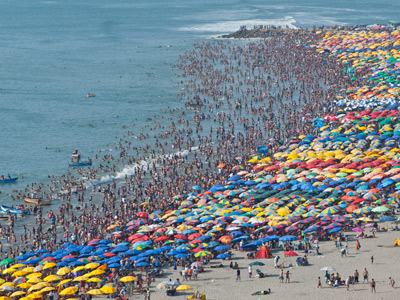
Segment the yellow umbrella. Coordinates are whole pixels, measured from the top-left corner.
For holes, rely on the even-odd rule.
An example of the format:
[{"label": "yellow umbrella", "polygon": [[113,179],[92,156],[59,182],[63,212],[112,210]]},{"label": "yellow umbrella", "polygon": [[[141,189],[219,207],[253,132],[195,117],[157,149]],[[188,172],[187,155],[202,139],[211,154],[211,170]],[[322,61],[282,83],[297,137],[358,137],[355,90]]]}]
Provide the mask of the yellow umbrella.
[{"label": "yellow umbrella", "polygon": [[100,275],[104,273],[105,273],[105,271],[100,269],[96,269],[98,270],[95,270],[91,272],[89,272],[93,275]]},{"label": "yellow umbrella", "polygon": [[63,279],[59,276],[55,275],[50,275],[46,277],[43,280],[47,282],[50,282],[62,280]]},{"label": "yellow umbrella", "polygon": [[71,271],[74,273],[82,270],[85,268],[83,266],[79,266],[75,268]]},{"label": "yellow umbrella", "polygon": [[104,286],[100,289],[103,293],[107,294],[111,294],[116,292],[116,289],[114,287],[110,286]]},{"label": "yellow umbrella", "polygon": [[17,291],[13,293],[9,296],[12,298],[13,297],[22,296],[20,295],[24,295],[27,293],[23,291]]},{"label": "yellow umbrella", "polygon": [[15,284],[12,282],[6,282],[0,286],[1,287],[9,286],[14,287],[15,287]]},{"label": "yellow umbrella", "polygon": [[21,270],[27,273],[26,274],[34,272],[33,269],[34,271],[34,267],[27,267]]},{"label": "yellow umbrella", "polygon": [[74,294],[78,291],[78,287],[69,287],[65,289],[60,292],[60,295],[70,295]]},{"label": "yellow umbrella", "polygon": [[26,275],[28,273],[22,270],[21,271],[17,271],[12,274],[13,277],[21,277]]},{"label": "yellow umbrella", "polygon": [[176,288],[177,291],[192,290],[193,288],[191,286],[187,285],[181,285]]},{"label": "yellow umbrella", "polygon": [[122,282],[129,282],[137,280],[137,278],[132,276],[126,276],[122,278],[119,280]]},{"label": "yellow umbrella", "polygon": [[64,284],[69,282],[73,280],[71,279],[66,279],[62,281],[56,286],[59,286],[64,285]]},{"label": "yellow umbrella", "polygon": [[1,278],[0,279],[0,284],[6,283],[5,282],[5,280]]},{"label": "yellow umbrella", "polygon": [[71,272],[71,269],[68,267],[62,267],[64,268],[60,268],[57,272],[56,274],[62,276],[67,274]]},{"label": "yellow umbrella", "polygon": [[87,281],[88,280],[87,277],[83,276],[78,276],[80,277],[76,277],[76,278],[72,280],[75,281]]},{"label": "yellow umbrella", "polygon": [[29,279],[34,278],[38,278],[42,276],[44,274],[40,273],[32,273],[26,276],[25,277]]},{"label": "yellow umbrella", "polygon": [[32,285],[30,283],[26,282],[22,283],[17,286],[23,289],[26,289],[31,287]]},{"label": "yellow umbrella", "polygon": [[42,297],[41,295],[36,293],[34,293],[27,295],[26,299],[27,298],[31,300],[34,299],[38,299]]},{"label": "yellow umbrella", "polygon": [[41,292],[47,292],[55,290],[55,288],[53,287],[46,287],[39,292],[43,293]]},{"label": "yellow umbrella", "polygon": [[28,292],[31,292],[35,290],[39,290],[45,287],[51,286],[50,285],[50,284],[46,282],[43,282],[39,283],[35,285],[34,285],[28,289]]},{"label": "yellow umbrella", "polygon": [[32,300],[32,298],[28,297],[23,297],[18,300]]},{"label": "yellow umbrella", "polygon": [[43,280],[37,277],[32,277],[34,278],[31,278],[26,282],[31,283],[32,283],[36,284],[42,282]]},{"label": "yellow umbrella", "polygon": [[97,266],[101,266],[99,265],[101,264],[95,262],[87,264],[84,268],[87,269],[93,269],[99,267]]},{"label": "yellow umbrella", "polygon": [[1,273],[6,274],[11,274],[17,271],[17,270],[13,268],[10,268],[6,269]]},{"label": "yellow umbrella", "polygon": [[46,263],[44,266],[43,270],[52,268],[56,266],[56,263]]},{"label": "yellow umbrella", "polygon": [[99,278],[95,277],[94,277],[89,279],[88,278],[87,282],[101,282],[104,281]]},{"label": "yellow umbrella", "polygon": [[13,268],[19,268],[24,267],[27,265],[21,264],[16,264],[10,267]]},{"label": "yellow umbrella", "polygon": [[104,293],[99,289],[93,289],[89,291],[88,290],[87,294],[94,295],[103,295]]},{"label": "yellow umbrella", "polygon": [[13,300],[9,297],[5,296],[1,296],[0,299],[1,300]]}]

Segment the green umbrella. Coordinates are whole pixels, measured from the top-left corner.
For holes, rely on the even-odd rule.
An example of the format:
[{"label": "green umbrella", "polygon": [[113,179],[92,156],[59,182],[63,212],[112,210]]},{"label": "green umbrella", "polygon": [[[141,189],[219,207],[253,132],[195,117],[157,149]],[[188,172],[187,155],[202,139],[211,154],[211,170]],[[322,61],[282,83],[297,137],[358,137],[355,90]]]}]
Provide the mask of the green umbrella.
[{"label": "green umbrella", "polygon": [[0,262],[0,266],[7,265],[15,261],[15,259],[13,258],[7,258]]},{"label": "green umbrella", "polygon": [[371,210],[374,212],[377,213],[384,213],[390,210],[390,209],[384,206],[381,206],[377,207]]},{"label": "green umbrella", "polygon": [[253,266],[264,266],[265,264],[261,262],[257,261],[251,263],[248,265]]}]

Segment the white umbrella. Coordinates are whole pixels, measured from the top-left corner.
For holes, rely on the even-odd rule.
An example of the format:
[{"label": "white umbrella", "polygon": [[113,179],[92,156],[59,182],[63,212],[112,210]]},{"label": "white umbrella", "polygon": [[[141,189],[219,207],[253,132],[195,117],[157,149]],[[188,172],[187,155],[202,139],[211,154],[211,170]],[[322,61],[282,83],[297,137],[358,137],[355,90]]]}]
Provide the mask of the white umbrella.
[{"label": "white umbrella", "polygon": [[336,269],[332,267],[328,266],[322,268],[319,270],[324,271],[336,271]]}]

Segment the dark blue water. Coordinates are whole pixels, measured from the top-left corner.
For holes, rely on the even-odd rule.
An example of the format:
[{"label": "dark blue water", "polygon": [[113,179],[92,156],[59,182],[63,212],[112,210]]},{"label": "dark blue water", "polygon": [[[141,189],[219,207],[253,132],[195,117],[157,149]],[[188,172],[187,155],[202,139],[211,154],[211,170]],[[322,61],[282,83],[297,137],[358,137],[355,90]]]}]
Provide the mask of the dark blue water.
[{"label": "dark blue water", "polygon": [[[399,1],[241,1],[173,1],[129,0],[45,1],[24,0],[14,1],[2,0],[0,14],[0,118],[2,126],[0,133],[1,152],[0,159],[0,174],[22,174],[25,178],[15,185],[0,187],[3,195],[15,188],[20,188],[29,183],[46,180],[48,174],[61,174],[66,171],[71,152],[76,148],[90,157],[100,149],[112,149],[118,138],[129,128],[140,134],[140,128],[146,124],[146,119],[156,114],[165,106],[180,106],[175,100],[175,64],[179,54],[192,47],[194,42],[237,30],[240,25],[268,24],[306,27],[316,25],[386,23],[390,20],[397,20],[400,9]],[[85,98],[86,93],[96,93],[96,98]]]}]

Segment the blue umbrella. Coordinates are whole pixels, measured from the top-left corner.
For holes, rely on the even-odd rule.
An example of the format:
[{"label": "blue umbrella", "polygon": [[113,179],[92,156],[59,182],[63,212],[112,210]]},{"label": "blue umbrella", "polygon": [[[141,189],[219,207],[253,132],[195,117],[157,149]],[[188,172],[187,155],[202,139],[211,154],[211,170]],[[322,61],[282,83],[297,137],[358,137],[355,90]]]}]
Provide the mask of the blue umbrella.
[{"label": "blue umbrella", "polygon": [[241,236],[233,239],[231,242],[236,243],[234,242],[239,242],[239,241],[248,239],[250,237],[246,235],[245,236]]},{"label": "blue umbrella", "polygon": [[119,246],[121,247],[116,247],[110,252],[113,253],[124,252],[129,250],[129,248],[125,246]]},{"label": "blue umbrella", "polygon": [[135,263],[139,263],[143,261],[145,261],[149,258],[147,257],[139,257],[133,261],[135,261]]},{"label": "blue umbrella", "polygon": [[217,247],[213,250],[220,251],[225,251],[230,249],[230,247],[228,246],[222,245]]},{"label": "blue umbrella", "polygon": [[84,247],[78,252],[83,253],[91,253],[93,252],[95,248],[92,246],[86,246]]},{"label": "blue umbrella", "polygon": [[185,258],[189,255],[185,253],[181,253],[174,256],[176,258]]},{"label": "blue umbrella", "polygon": [[229,176],[228,181],[236,181],[240,179],[241,177],[238,175],[234,175],[230,177]]},{"label": "blue umbrella", "polygon": [[330,233],[335,233],[342,230],[342,228],[340,227],[336,227],[327,232]]},{"label": "blue umbrella", "polygon": [[80,261],[76,260],[76,261],[69,263],[68,266],[72,266],[74,267],[77,266],[81,266],[86,264]]},{"label": "blue umbrella", "polygon": [[225,253],[221,253],[223,254],[219,254],[216,258],[221,259],[225,259],[230,257],[230,255]]},{"label": "blue umbrella", "polygon": [[142,263],[136,264],[137,267],[148,266],[149,266],[149,263],[144,262],[140,262]]},{"label": "blue umbrella", "polygon": [[70,263],[75,261],[78,259],[71,257],[64,259],[63,262]]},{"label": "blue umbrella", "polygon": [[107,266],[109,268],[118,268],[122,266],[118,263],[114,263]]},{"label": "blue umbrella", "polygon": [[63,267],[68,266],[68,263],[64,261],[57,263],[57,267]]},{"label": "blue umbrella", "polygon": [[383,222],[388,222],[396,220],[396,218],[394,217],[389,216],[385,216],[378,219]]},{"label": "blue umbrella", "polygon": [[279,241],[283,242],[292,241],[296,241],[297,239],[297,237],[292,235],[288,235],[286,236],[281,236],[283,237],[279,238]]},{"label": "blue umbrella", "polygon": [[45,249],[40,249],[36,251],[33,253],[38,254],[46,253],[51,252],[49,250]]},{"label": "blue umbrella", "polygon": [[167,256],[173,256],[179,254],[179,252],[177,250],[173,250],[169,252],[168,251]]},{"label": "blue umbrella", "polygon": [[201,189],[201,187],[199,186],[193,186],[192,189],[200,191]]},{"label": "blue umbrella", "polygon": [[108,244],[112,243],[112,241],[105,239],[102,240],[97,243],[100,244]]},{"label": "blue umbrella", "polygon": [[234,237],[238,237],[244,235],[241,231],[234,231],[229,234]]}]

